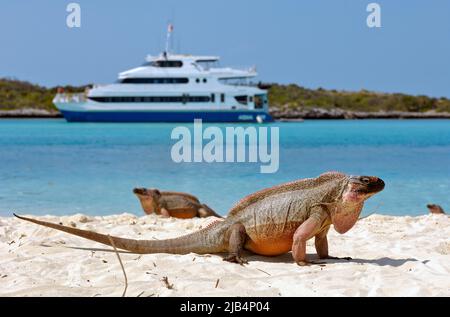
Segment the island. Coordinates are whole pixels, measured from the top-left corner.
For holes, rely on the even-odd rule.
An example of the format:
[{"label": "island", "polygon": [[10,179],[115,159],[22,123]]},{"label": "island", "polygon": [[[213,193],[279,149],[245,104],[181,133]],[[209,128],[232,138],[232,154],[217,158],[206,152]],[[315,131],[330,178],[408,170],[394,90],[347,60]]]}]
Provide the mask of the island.
[{"label": "island", "polygon": [[[259,86],[268,89],[269,95],[270,114],[278,121],[297,121],[307,119],[396,119],[400,118],[413,119],[450,118],[450,99],[443,97],[438,98],[421,95],[416,96],[400,93],[386,93],[363,90],[355,92],[349,91],[329,90],[321,88],[313,89],[302,87],[296,84],[285,85],[277,84],[259,84]],[[78,93],[83,92],[93,85],[50,87],[46,87],[15,79],[3,78],[0,81],[0,118],[58,118],[62,117],[51,101],[56,94],[59,87],[68,93]]]}]

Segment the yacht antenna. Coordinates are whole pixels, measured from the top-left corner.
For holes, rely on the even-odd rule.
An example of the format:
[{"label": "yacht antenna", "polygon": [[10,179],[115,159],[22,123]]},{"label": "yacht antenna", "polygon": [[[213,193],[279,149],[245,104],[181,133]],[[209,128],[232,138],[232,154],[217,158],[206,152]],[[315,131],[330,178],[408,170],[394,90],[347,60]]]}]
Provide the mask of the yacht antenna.
[{"label": "yacht antenna", "polygon": [[166,56],[169,54],[169,50],[171,34],[172,33],[174,28],[172,24],[169,24],[168,27],[167,35],[166,40],[166,46],[165,50]]}]

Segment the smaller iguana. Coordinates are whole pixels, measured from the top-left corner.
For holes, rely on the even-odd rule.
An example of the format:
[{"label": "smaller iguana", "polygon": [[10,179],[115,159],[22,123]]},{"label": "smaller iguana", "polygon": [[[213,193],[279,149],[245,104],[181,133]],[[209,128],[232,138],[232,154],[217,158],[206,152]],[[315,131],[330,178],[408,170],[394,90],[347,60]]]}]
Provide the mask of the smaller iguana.
[{"label": "smaller iguana", "polygon": [[146,214],[150,214],[154,213],[166,217],[172,217],[186,219],[196,217],[208,217],[213,216],[221,218],[221,216],[216,213],[209,207],[205,204],[201,204],[197,197],[186,193],[176,192],[160,191],[157,189],[135,188],[133,191],[140,201],[143,209]]},{"label": "smaller iguana", "polygon": [[328,252],[327,232],[332,224],[338,233],[343,234],[352,228],[358,220],[365,201],[372,196],[384,189],[385,184],[382,179],[372,176],[351,176],[336,172],[327,172],[316,178],[303,179],[265,189],[248,196],[238,202],[231,210],[225,220],[217,220],[205,228],[187,235],[167,240],[137,240],[110,236],[91,231],[78,229],[15,215],[19,218],[27,221],[59,230],[104,244],[112,246],[112,241],[117,248],[140,254],[157,253],[185,254],[192,253],[206,254],[228,252],[228,256],[224,260],[242,264],[247,262],[241,257],[243,249],[256,254],[267,256],[275,256],[291,251],[295,262],[300,265],[307,265],[306,241],[315,237],[315,248],[320,259],[332,258]]},{"label": "smaller iguana", "polygon": [[430,213],[435,214],[445,214],[445,212],[441,206],[440,205],[432,204],[428,204],[427,207],[429,209]]}]

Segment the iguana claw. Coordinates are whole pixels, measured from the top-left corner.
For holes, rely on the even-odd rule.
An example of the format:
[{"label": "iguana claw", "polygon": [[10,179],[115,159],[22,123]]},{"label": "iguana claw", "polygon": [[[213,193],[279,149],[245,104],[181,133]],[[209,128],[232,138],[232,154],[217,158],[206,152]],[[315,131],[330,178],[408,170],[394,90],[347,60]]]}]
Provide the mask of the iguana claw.
[{"label": "iguana claw", "polygon": [[297,263],[296,261],[297,265],[302,266],[310,266],[311,264],[310,262],[304,261],[298,261]]},{"label": "iguana claw", "polygon": [[226,257],[222,260],[232,263],[236,263],[241,265],[248,264],[248,261],[241,257],[237,255],[230,255]]}]

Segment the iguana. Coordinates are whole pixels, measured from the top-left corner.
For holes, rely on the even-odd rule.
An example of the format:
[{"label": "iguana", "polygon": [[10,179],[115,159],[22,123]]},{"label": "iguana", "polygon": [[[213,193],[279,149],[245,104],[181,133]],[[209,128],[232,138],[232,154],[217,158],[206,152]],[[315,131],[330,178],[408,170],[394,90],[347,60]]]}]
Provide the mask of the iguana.
[{"label": "iguana", "polygon": [[428,204],[427,207],[429,209],[430,213],[435,214],[445,214],[445,212],[441,206],[440,205],[432,204]]},{"label": "iguana", "polygon": [[209,207],[205,204],[200,203],[197,197],[186,193],[174,192],[168,192],[160,191],[157,189],[135,188],[133,191],[140,201],[145,213],[149,214],[153,213],[167,217],[172,217],[186,219],[196,217],[206,217],[213,216],[221,218],[221,216],[216,213]]},{"label": "iguana", "polygon": [[[315,236],[315,246],[319,258],[331,258],[328,253],[327,233],[332,223],[338,233],[343,234],[353,227],[357,220],[363,207],[364,201],[384,188],[385,184],[380,178],[371,176],[350,176],[336,172],[328,172],[316,178],[298,180],[259,191],[244,198],[235,205],[224,220],[219,220],[200,230],[178,238],[163,240],[140,240],[111,237],[117,248],[140,254],[155,253],[185,254],[190,253],[206,254],[228,252],[228,256],[223,260],[242,264],[247,262],[240,256],[244,249],[260,255],[275,256],[291,251],[295,262],[300,265],[307,265],[306,250],[306,241]],[[110,236],[98,233],[27,218],[14,215],[21,219],[56,229],[111,246]]]}]

